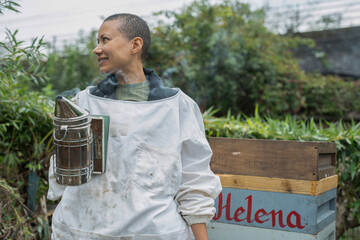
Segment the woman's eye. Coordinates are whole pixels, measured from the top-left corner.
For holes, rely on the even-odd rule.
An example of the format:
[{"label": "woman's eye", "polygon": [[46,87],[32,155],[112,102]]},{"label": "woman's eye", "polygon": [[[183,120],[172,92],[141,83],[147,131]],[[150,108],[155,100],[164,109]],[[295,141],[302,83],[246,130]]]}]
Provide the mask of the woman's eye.
[{"label": "woman's eye", "polygon": [[104,37],[103,40],[103,42],[105,42],[109,40],[108,38]]}]

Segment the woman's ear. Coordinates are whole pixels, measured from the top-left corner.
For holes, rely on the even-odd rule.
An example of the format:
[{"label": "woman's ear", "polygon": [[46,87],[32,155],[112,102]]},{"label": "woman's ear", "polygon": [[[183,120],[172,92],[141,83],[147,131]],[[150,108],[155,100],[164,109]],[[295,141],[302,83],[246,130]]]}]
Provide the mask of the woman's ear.
[{"label": "woman's ear", "polygon": [[136,54],[141,53],[142,48],[143,44],[143,42],[142,38],[138,37],[134,37],[136,38],[132,39],[131,52],[132,54]]}]

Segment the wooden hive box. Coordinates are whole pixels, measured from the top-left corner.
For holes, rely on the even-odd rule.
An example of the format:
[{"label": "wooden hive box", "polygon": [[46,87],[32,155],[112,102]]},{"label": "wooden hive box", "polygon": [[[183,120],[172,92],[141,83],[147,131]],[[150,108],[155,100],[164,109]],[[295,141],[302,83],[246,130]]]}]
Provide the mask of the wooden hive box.
[{"label": "wooden hive box", "polygon": [[210,165],[214,173],[221,174],[230,174],[280,178],[316,181],[336,174],[336,144],[329,142],[309,142],[293,141],[271,140],[247,139],[213,138],[209,138],[209,142],[213,151],[213,155]]},{"label": "wooden hive box", "polygon": [[317,239],[335,239],[336,198],[337,176],[335,171],[336,155],[336,144],[327,142],[309,142],[289,141],[210,138],[209,142],[214,152],[211,164],[212,170],[220,177],[223,188],[222,192],[215,201],[216,214],[208,227],[210,239],[217,239],[220,235],[225,240],[237,235],[249,239]]},{"label": "wooden hive box", "polygon": [[235,188],[230,188],[224,187],[222,192],[215,201],[216,213],[212,221],[216,223],[223,223],[231,225],[256,227],[282,231],[285,232],[295,232],[307,234],[317,234],[336,219],[336,187],[330,190],[317,195],[297,194],[278,192],[264,191]]}]

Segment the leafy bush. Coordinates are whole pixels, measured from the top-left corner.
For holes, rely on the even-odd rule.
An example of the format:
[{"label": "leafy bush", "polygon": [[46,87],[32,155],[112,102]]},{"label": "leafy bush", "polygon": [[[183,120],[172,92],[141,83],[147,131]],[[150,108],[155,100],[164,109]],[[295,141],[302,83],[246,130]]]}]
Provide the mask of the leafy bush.
[{"label": "leafy bush", "polygon": [[203,114],[205,123],[206,131],[208,137],[246,138],[259,139],[290,140],[309,141],[324,141],[335,142],[337,145],[337,172],[339,179],[337,199],[338,207],[342,211],[338,211],[337,222],[338,227],[337,234],[340,235],[344,232],[346,228],[354,228],[360,226],[360,123],[355,123],[347,124],[340,121],[339,122],[331,123],[324,121],[317,124],[313,119],[307,120],[300,120],[294,117],[288,115],[282,120],[274,119],[267,117],[260,117],[256,109],[254,117],[249,117],[238,115],[237,117],[233,116],[229,112],[226,118],[217,118],[213,117],[215,111],[210,109]]},{"label": "leafy bush", "polygon": [[96,32],[94,31],[88,35],[84,35],[80,32],[75,44],[65,44],[61,50],[57,49],[54,44],[50,49],[50,53],[47,58],[46,65],[46,73],[49,78],[52,85],[52,88],[57,95],[65,91],[76,88],[83,89],[92,84],[96,80],[99,73],[99,68],[96,56],[92,52],[96,45]]},{"label": "leafy bush", "polygon": [[7,34],[8,44],[0,42],[0,45],[8,52],[1,56],[1,62],[2,72],[0,72],[0,101],[1,105],[0,112],[0,134],[1,140],[0,144],[1,152],[0,159],[5,166],[3,170],[6,177],[13,177],[13,174],[19,172],[19,167],[25,167],[32,170],[40,170],[42,167],[39,161],[44,153],[49,151],[49,144],[46,143],[50,138],[52,126],[50,113],[53,108],[53,102],[45,97],[41,96],[38,92],[34,92],[29,89],[31,85],[46,81],[46,77],[40,63],[42,55],[39,51],[40,47],[43,46],[42,39],[35,39],[30,46],[21,48],[22,43],[16,40],[16,32],[12,33],[8,31]]},{"label": "leafy bush", "polygon": [[311,40],[273,34],[264,27],[265,13],[261,10],[251,11],[249,5],[230,0],[213,4],[206,0],[196,1],[179,11],[165,11],[157,14],[168,19],[166,22],[161,20],[152,27],[152,44],[146,64],[157,70],[169,85],[180,87],[200,104],[203,110],[211,106],[219,109],[218,116],[225,115],[227,110],[237,113],[253,114],[256,104],[260,113],[273,116],[283,116],[287,114],[294,114],[306,117],[310,115],[332,119],[337,119],[341,117],[355,117],[360,118],[360,84],[356,82],[348,82],[340,77],[323,76],[316,74],[305,74],[299,67],[293,53],[297,46],[302,45],[313,47],[315,43]]},{"label": "leafy bush", "polygon": [[305,98],[305,103],[302,109],[305,115],[310,116],[308,115],[331,119],[348,118],[348,119],[355,118],[360,119],[360,81],[347,81],[341,78],[332,76],[323,76],[319,74],[309,74],[304,80],[301,90],[303,95]]},{"label": "leafy bush", "polygon": [[[349,82],[339,77],[323,76],[315,74],[305,74],[299,67],[293,55],[293,49],[300,45],[314,46],[314,42],[309,40],[273,34],[264,27],[265,13],[261,10],[251,11],[249,5],[240,3],[236,1],[225,1],[215,4],[205,0],[194,2],[179,11],[166,11],[157,13],[160,20],[151,26],[152,44],[144,66],[152,68],[164,79],[166,85],[179,87],[199,103],[202,109],[206,109],[212,106],[220,110],[217,115],[224,115],[229,108],[236,113],[253,114],[256,104],[260,113],[273,116],[283,116],[289,113],[306,117],[310,115],[332,119],[337,119],[341,117],[353,117],[360,118],[359,102],[360,84],[356,82]],[[88,35],[80,34],[75,43],[67,44],[61,49],[52,48],[46,63],[46,70],[51,82],[53,90],[58,93],[75,88],[82,89],[91,84],[101,77],[96,59],[92,52],[96,45],[95,31]]]},{"label": "leafy bush", "polygon": [[231,108],[235,112],[253,113],[256,103],[258,103],[260,112],[277,115],[287,112],[296,113],[304,102],[304,98],[298,90],[300,84],[304,74],[300,69],[290,49],[294,48],[299,44],[306,44],[310,46],[313,42],[307,40],[282,36],[271,33],[264,26],[265,13],[261,10],[251,11],[249,5],[234,1],[224,1],[217,4],[211,4],[208,0],[194,2],[179,12],[160,12],[159,15],[164,15],[170,20],[166,22],[159,21],[152,31],[153,39],[147,63],[151,67],[157,69],[164,79],[170,79],[173,84],[180,87],[200,104],[204,110],[212,105],[220,110],[220,114],[226,114],[227,109]]},{"label": "leafy bush", "polygon": [[53,102],[37,92],[32,91],[31,87],[47,81],[41,62],[44,56],[40,53],[40,49],[44,44],[42,39],[34,39],[30,46],[23,47],[23,42],[16,40],[17,31],[13,32],[7,31],[7,42],[0,42],[1,53],[0,58],[0,64],[2,71],[0,71],[0,207],[6,209],[1,212],[0,231],[0,237],[7,239],[33,239],[45,230],[47,216],[38,216],[27,208],[24,199],[28,199],[27,191],[28,183],[27,178],[30,172],[37,172],[41,177],[38,194],[43,196],[46,190],[47,182],[46,172],[43,171],[44,163],[51,150],[51,136],[52,126],[51,115]]}]

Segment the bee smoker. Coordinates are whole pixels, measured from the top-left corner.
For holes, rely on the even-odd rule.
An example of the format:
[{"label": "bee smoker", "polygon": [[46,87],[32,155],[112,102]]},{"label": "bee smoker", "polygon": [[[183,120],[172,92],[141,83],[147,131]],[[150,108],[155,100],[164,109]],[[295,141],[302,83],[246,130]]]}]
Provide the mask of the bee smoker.
[{"label": "bee smoker", "polygon": [[57,184],[74,186],[86,183],[91,180],[92,174],[100,174],[105,172],[107,136],[106,128],[109,118],[105,116],[90,116],[89,112],[76,105],[62,96],[58,96],[56,99],[55,111],[53,123],[54,124],[53,137],[55,148],[55,153],[53,168]]}]

